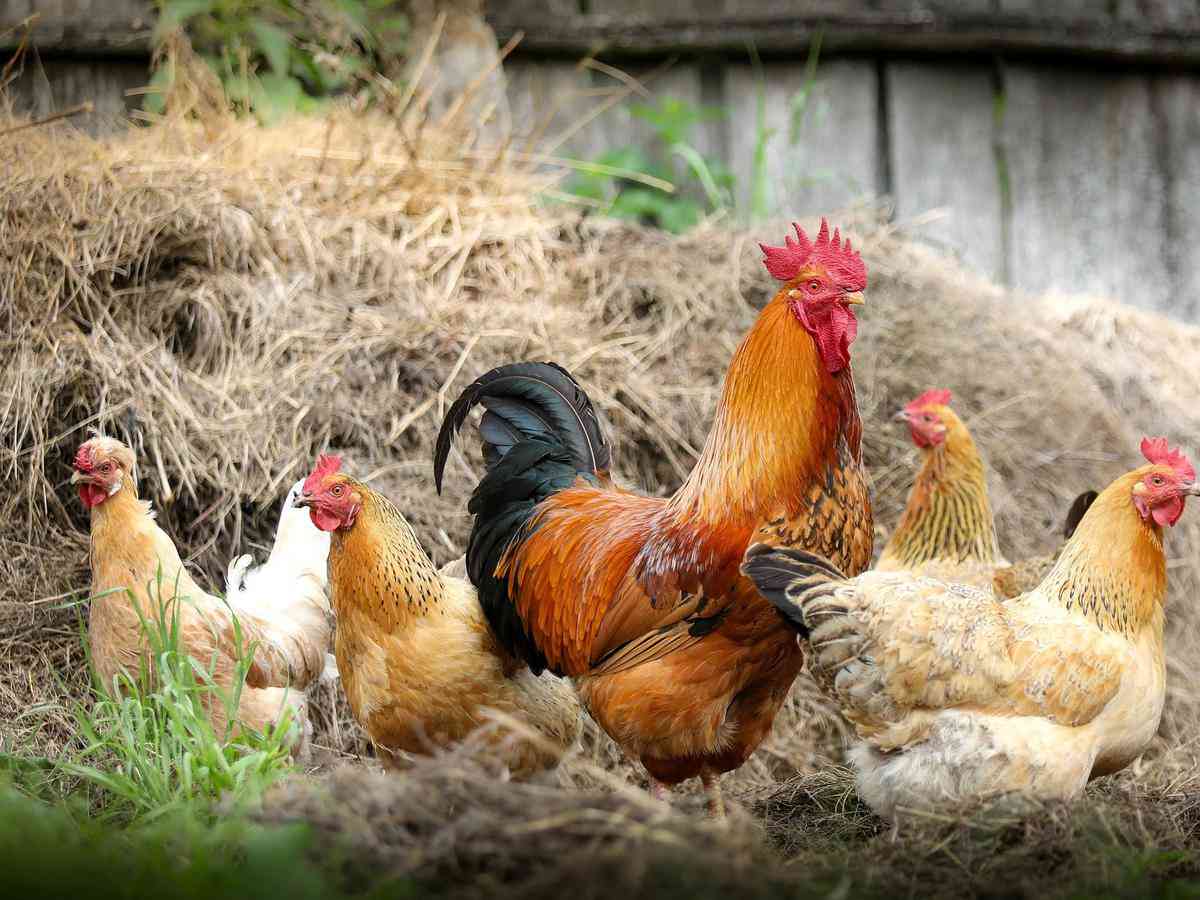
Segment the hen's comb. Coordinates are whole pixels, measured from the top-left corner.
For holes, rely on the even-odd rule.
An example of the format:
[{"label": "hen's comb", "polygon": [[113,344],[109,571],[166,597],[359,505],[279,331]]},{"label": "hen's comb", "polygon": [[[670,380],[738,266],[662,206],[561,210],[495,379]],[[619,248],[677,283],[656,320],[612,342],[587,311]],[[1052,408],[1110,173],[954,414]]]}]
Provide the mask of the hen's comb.
[{"label": "hen's comb", "polygon": [[305,493],[313,493],[319,489],[324,478],[339,471],[342,464],[341,455],[321,454],[312,473],[304,480],[303,489]]},{"label": "hen's comb", "polygon": [[91,442],[90,440],[83,444],[78,448],[74,458],[74,468],[81,471],[89,471],[93,466],[93,456]]},{"label": "hen's comb", "polygon": [[932,389],[927,391],[909,403],[904,409],[909,412],[914,412],[929,406],[948,406],[952,399],[952,394],[950,390],[946,389]]},{"label": "hen's comb", "polygon": [[823,266],[839,287],[851,291],[864,291],[868,282],[865,265],[857,252],[853,250],[849,238],[843,243],[837,228],[830,237],[828,223],[823,217],[816,240],[812,242],[798,223],[792,223],[797,235],[795,240],[789,235],[785,237],[785,246],[775,247],[760,243],[764,256],[764,264],[772,277],[785,282],[795,278],[804,267],[813,262]]},{"label": "hen's comb", "polygon": [[1188,482],[1194,482],[1196,478],[1195,470],[1186,456],[1178,449],[1170,448],[1166,437],[1150,438],[1145,436],[1141,443],[1141,452],[1151,464],[1169,466],[1183,479]]}]

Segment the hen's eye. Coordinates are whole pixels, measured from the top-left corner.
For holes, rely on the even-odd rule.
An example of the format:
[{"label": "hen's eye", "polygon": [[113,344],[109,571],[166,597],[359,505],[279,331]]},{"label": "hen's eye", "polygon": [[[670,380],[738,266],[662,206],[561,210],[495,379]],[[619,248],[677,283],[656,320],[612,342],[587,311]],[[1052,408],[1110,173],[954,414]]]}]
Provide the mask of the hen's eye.
[{"label": "hen's eye", "polygon": [[1165,480],[1160,476],[1154,475],[1151,480],[1153,485],[1158,486],[1162,486]]},{"label": "hen's eye", "polygon": [[343,492],[343,488],[342,485],[337,485],[332,488],[331,493],[335,496],[341,496]]},{"label": "hen's eye", "polygon": [[820,281],[814,279],[808,283],[808,287],[810,291],[814,292],[818,291],[821,287]]},{"label": "hen's eye", "polygon": [[100,470],[103,472],[110,472],[112,468],[111,462],[106,462],[101,465]]}]

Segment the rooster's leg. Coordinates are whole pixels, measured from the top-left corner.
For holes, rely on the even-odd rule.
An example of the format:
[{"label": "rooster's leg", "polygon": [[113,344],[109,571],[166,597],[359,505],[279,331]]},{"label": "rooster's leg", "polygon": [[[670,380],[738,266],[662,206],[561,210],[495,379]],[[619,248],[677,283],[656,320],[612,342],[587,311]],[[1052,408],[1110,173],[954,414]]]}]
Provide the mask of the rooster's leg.
[{"label": "rooster's leg", "polygon": [[702,783],[708,800],[708,813],[714,819],[725,819],[725,807],[718,774],[710,772],[704,772],[701,776]]}]

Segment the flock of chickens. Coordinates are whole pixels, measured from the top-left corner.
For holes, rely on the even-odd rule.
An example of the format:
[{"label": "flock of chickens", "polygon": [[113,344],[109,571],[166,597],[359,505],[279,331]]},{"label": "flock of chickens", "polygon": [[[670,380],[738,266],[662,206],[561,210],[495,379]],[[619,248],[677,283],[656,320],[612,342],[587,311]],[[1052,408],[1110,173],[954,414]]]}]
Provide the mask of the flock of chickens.
[{"label": "flock of chickens", "polygon": [[[488,721],[508,724],[488,732],[517,777],[553,766],[578,740],[583,709],[649,774],[655,795],[692,776],[702,778],[714,815],[723,809],[718,777],[741,766],[767,736],[795,678],[805,666],[842,711],[860,739],[849,752],[862,798],[885,818],[909,808],[939,808],[1013,792],[1070,800],[1094,777],[1120,770],[1140,754],[1156,732],[1164,701],[1163,608],[1168,577],[1161,538],[1200,489],[1190,462],[1162,438],[1142,441],[1145,464],[1075,503],[1068,516],[1065,544],[1054,557],[1010,565],[999,552],[982,460],[947,391],[928,391],[899,412],[924,458],[898,527],[871,571],[874,532],[850,355],[868,275],[859,254],[824,222],[813,240],[798,226],[782,247],[763,246],[766,268],[782,284],[733,355],[710,435],[691,474],[672,497],[647,497],[614,484],[609,473],[610,451],[590,400],[568,372],[549,362],[497,367],[471,384],[448,411],[436,445],[434,475],[439,491],[453,438],[476,405],[486,472],[468,503],[474,521],[465,559],[436,570],[399,509],[325,455],[287,497],[270,558],[254,569],[248,556],[231,563],[224,601],[197,586],[136,488],[134,454],[114,438],[94,437],[77,450],[72,479],[91,514],[92,602],[88,632],[98,673],[109,684],[146,652],[141,623],[161,602],[180,616],[182,642],[226,687],[245,670],[236,716],[241,728],[266,729],[290,709],[299,754],[307,743],[306,689],[327,673],[340,678],[350,706],[386,765],[460,741]],[[252,649],[248,667],[237,665],[239,641]]]}]

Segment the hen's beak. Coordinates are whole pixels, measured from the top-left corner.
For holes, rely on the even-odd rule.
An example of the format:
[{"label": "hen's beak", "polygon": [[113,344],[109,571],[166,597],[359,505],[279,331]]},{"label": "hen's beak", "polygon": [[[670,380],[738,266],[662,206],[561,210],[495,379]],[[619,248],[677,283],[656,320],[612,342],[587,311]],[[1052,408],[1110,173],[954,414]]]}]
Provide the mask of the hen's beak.
[{"label": "hen's beak", "polygon": [[314,497],[307,492],[302,491],[295,501],[294,508],[311,508]]},{"label": "hen's beak", "polygon": [[894,421],[902,422],[906,422],[909,420],[909,416],[906,410],[901,409],[895,413],[893,417],[892,417]]},{"label": "hen's beak", "polygon": [[862,291],[856,291],[843,294],[843,301],[850,305],[860,305],[865,303],[865,298]]},{"label": "hen's beak", "polygon": [[90,476],[78,470],[73,470],[70,479],[70,484],[74,485],[81,482],[90,481]]},{"label": "hen's beak", "polygon": [[1183,487],[1183,493],[1193,496],[1200,496],[1200,482],[1196,482]]}]

